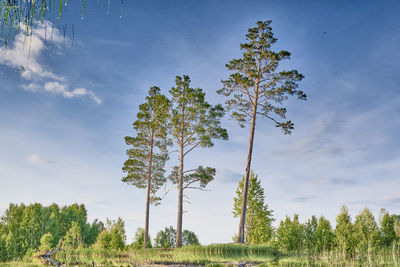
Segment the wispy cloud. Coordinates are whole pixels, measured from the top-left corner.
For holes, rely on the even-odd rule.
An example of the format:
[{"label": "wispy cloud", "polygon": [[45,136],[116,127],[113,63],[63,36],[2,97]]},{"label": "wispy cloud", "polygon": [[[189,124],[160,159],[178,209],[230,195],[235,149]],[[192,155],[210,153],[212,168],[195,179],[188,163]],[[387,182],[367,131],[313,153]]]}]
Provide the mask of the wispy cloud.
[{"label": "wispy cloud", "polygon": [[27,161],[32,164],[37,165],[48,163],[49,163],[49,161],[36,154],[32,154],[27,157]]},{"label": "wispy cloud", "polygon": [[357,181],[352,179],[340,178],[321,178],[314,181],[318,184],[325,185],[353,185],[357,183]]},{"label": "wispy cloud", "polygon": [[238,183],[243,175],[237,172],[224,168],[217,170],[217,177],[218,181],[224,182],[227,183]]},{"label": "wispy cloud", "polygon": [[87,96],[95,102],[96,103],[101,105],[102,101],[99,97],[97,97],[93,91],[88,90],[85,88],[75,88],[72,90],[68,89],[68,87],[65,83],[61,83],[57,81],[51,81],[47,82],[43,83],[45,84],[31,83],[22,86],[25,90],[33,92],[44,92],[51,93],[56,95],[60,95],[64,97],[69,99],[70,98],[78,97]]},{"label": "wispy cloud", "polygon": [[296,197],[291,199],[292,202],[306,202],[314,198],[313,196],[299,196],[301,197]]},{"label": "wispy cloud", "polygon": [[[85,88],[76,88],[70,89],[66,78],[56,74],[46,69],[40,62],[40,58],[46,48],[45,42],[50,42],[58,52],[60,51],[64,39],[57,29],[47,30],[52,28],[52,24],[47,21],[41,24],[37,24],[32,30],[32,35],[27,35],[23,32],[19,33],[15,38],[14,46],[8,48],[0,47],[0,63],[15,69],[21,73],[21,78],[29,83],[21,85],[25,90],[37,93],[51,93],[62,96],[67,99],[87,96],[97,104],[101,104],[102,100],[92,91]],[[51,39],[49,39],[50,31],[51,33]]]}]

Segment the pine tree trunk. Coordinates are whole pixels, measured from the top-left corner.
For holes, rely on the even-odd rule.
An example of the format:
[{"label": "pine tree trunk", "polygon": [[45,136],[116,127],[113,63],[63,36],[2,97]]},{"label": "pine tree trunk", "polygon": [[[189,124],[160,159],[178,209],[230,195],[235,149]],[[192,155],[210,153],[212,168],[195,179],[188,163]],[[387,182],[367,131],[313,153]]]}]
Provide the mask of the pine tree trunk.
[{"label": "pine tree trunk", "polygon": [[245,225],[246,217],[247,201],[248,191],[249,179],[251,163],[253,146],[256,120],[257,104],[258,99],[256,96],[255,100],[255,104],[253,107],[252,117],[251,124],[250,135],[248,151],[246,166],[246,171],[244,183],[242,202],[242,206],[239,227],[238,239],[237,242],[240,243],[244,243],[245,235]]},{"label": "pine tree trunk", "polygon": [[177,223],[176,242],[175,247],[180,247],[182,244],[182,225],[183,205],[183,143],[182,141],[180,148],[180,157],[179,178],[179,183],[178,188],[179,192],[178,197],[178,216]]},{"label": "pine tree trunk", "polygon": [[185,106],[183,105],[181,109],[181,113],[182,117],[181,121],[180,138],[180,144],[179,142],[180,150],[180,163],[179,170],[178,191],[179,191],[178,196],[178,212],[177,221],[176,242],[175,247],[181,247],[182,243],[182,227],[183,205],[183,178],[184,156],[184,131],[185,123],[184,125],[185,110]]},{"label": "pine tree trunk", "polygon": [[145,221],[144,236],[144,240],[143,247],[146,248],[147,246],[148,241],[149,223],[149,217],[150,199],[150,195],[151,179],[152,167],[153,147],[153,135],[151,135],[150,148],[149,158],[148,167],[147,186],[146,202]]}]

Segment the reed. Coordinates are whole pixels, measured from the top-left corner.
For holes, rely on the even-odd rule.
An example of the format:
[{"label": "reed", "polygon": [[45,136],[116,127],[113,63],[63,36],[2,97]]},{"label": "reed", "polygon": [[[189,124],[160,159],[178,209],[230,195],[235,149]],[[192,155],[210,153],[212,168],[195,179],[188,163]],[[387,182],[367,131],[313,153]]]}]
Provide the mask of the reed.
[{"label": "reed", "polygon": [[[94,262],[94,266],[140,266],[173,264],[217,267],[220,266],[237,266],[241,264],[264,266],[380,266],[397,266],[400,261],[400,253],[399,246],[395,243],[391,248],[381,249],[373,249],[363,252],[357,252],[350,256],[346,257],[338,250],[323,251],[322,253],[311,253],[307,251],[287,252],[281,252],[271,246],[263,245],[214,244],[206,246],[191,246],[174,249],[161,249],[157,248],[147,249],[140,249],[128,248],[123,251],[99,249],[100,248],[81,248],[74,250],[62,250],[57,253],[54,259],[68,266],[72,265],[87,266],[91,266]],[[34,254],[30,261],[26,258],[19,262],[0,263],[0,267],[7,267],[26,266],[31,267],[42,266],[43,262],[36,258]]]}]

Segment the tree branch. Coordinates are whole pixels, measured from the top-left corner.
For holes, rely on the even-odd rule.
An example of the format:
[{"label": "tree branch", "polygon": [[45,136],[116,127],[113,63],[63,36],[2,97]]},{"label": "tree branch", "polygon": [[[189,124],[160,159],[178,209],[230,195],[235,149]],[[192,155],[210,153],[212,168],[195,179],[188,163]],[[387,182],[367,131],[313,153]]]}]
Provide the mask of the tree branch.
[{"label": "tree branch", "polygon": [[193,146],[183,154],[183,156],[187,156],[185,155],[187,154],[199,145],[200,143],[199,142]]}]

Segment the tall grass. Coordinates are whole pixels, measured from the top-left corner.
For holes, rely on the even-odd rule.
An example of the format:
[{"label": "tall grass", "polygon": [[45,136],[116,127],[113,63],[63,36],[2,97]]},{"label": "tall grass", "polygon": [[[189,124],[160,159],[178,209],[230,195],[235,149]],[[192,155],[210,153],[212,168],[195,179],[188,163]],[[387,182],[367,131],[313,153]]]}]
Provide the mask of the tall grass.
[{"label": "tall grass", "polygon": [[55,259],[60,262],[72,264],[85,264],[118,265],[131,264],[135,265],[142,264],[198,264],[200,265],[217,263],[222,264],[245,262],[264,263],[277,261],[280,253],[274,248],[267,246],[245,245],[226,244],[222,245],[215,244],[207,246],[191,246],[174,249],[130,249],[126,251],[118,251],[90,248],[86,248],[74,250],[61,251],[57,254]]},{"label": "tall grass", "polygon": [[399,266],[400,260],[400,251],[397,244],[393,244],[392,248],[378,249],[370,249],[367,251],[358,251],[349,256],[344,256],[339,250],[335,249],[316,254],[300,251],[291,253],[279,260],[279,265],[282,266]]},{"label": "tall grass", "polygon": [[[91,266],[94,262],[95,266],[144,266],[162,264],[189,264],[198,266],[203,265],[216,267],[221,266],[247,264],[265,266],[399,266],[400,260],[400,251],[398,245],[395,245],[391,248],[361,252],[357,252],[350,256],[346,257],[338,250],[325,251],[321,253],[311,253],[304,251],[283,253],[270,246],[262,245],[213,244],[206,246],[191,246],[174,249],[136,249],[130,248],[124,251],[109,250],[94,248],[82,248],[74,250],[65,250],[59,251],[54,258],[61,263],[68,265]],[[0,267],[7,267],[24,266],[35,267],[44,262],[40,259],[34,257],[32,262],[28,264],[21,262],[16,262],[0,264]]]}]

